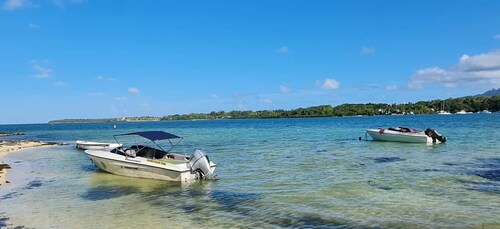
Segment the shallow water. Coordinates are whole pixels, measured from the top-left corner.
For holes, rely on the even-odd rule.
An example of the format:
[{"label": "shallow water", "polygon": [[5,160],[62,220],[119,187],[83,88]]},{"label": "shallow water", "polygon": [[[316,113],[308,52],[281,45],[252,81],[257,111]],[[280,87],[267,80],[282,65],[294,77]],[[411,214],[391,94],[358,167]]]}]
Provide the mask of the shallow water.
[{"label": "shallow water", "polygon": [[[13,169],[9,172],[10,187],[0,189],[0,226],[22,226],[41,228],[66,228],[97,227],[101,228],[174,227],[216,228],[243,227],[256,227],[403,228],[429,228],[500,227],[500,222],[500,114],[475,114],[444,116],[433,115],[292,119],[188,121],[169,122],[119,123],[117,129],[112,129],[112,124],[6,125],[0,126],[0,131],[23,131],[26,135],[11,138],[72,142],[78,139],[105,141],[111,141],[113,134],[142,130],[163,130],[185,137],[181,149],[190,152],[201,146],[218,165],[218,179],[214,181],[197,181],[190,184],[123,177],[98,171],[83,153],[70,146],[40,148],[13,153],[2,159],[12,165]],[[424,129],[428,127],[436,128],[450,139],[446,144],[428,145],[357,141],[358,136],[365,137],[364,128],[396,126],[401,125]]]}]

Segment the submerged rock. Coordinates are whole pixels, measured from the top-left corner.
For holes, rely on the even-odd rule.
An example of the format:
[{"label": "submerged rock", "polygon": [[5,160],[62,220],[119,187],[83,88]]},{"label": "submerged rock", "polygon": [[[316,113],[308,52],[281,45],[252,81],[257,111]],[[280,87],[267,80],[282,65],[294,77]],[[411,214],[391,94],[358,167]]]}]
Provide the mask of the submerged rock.
[{"label": "submerged rock", "polygon": [[20,132],[0,132],[0,137],[13,136],[21,135],[25,135],[24,133]]},{"label": "submerged rock", "polygon": [[500,181],[500,169],[496,169],[494,170],[480,171],[476,172],[476,176],[477,175],[484,178],[497,181]]},{"label": "submerged rock", "polygon": [[11,169],[11,166],[7,164],[0,164],[0,170],[7,169]]},{"label": "submerged rock", "polygon": [[377,163],[383,163],[394,162],[403,161],[407,159],[403,159],[399,157],[378,157],[373,160]]}]

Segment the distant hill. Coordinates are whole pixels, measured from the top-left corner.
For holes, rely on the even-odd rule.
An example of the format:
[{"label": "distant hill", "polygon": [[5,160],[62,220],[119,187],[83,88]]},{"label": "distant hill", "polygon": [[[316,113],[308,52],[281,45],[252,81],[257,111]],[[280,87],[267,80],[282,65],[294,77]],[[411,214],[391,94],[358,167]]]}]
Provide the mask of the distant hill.
[{"label": "distant hill", "polygon": [[496,96],[500,95],[500,88],[496,89],[492,89],[488,91],[484,92],[486,93],[476,95],[475,97],[491,96]]}]

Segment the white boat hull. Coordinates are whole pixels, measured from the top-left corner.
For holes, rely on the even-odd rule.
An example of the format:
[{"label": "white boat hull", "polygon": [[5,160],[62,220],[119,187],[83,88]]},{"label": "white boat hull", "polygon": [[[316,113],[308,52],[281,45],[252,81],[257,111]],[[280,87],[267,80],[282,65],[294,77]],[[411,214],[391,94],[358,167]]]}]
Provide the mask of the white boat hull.
[{"label": "white boat hull", "polygon": [[[140,157],[136,157],[134,158],[112,153],[102,150],[86,150],[85,153],[99,169],[113,174],[125,176],[143,178],[173,181],[189,181],[197,178],[196,173],[192,173],[188,166],[188,159],[184,162],[176,160],[166,159],[148,159]],[[216,164],[210,162],[210,167],[213,173],[216,167]]]},{"label": "white boat hull", "polygon": [[[433,142],[432,138],[428,137],[424,132],[410,133],[406,133],[384,129],[367,129],[368,134],[376,141],[402,142],[409,143],[433,143]],[[435,141],[438,142],[440,141]]]},{"label": "white boat hull", "polygon": [[113,143],[107,143],[95,142],[83,141],[77,140],[76,143],[76,147],[80,149],[87,150],[111,149],[123,146],[121,145],[123,144]]}]

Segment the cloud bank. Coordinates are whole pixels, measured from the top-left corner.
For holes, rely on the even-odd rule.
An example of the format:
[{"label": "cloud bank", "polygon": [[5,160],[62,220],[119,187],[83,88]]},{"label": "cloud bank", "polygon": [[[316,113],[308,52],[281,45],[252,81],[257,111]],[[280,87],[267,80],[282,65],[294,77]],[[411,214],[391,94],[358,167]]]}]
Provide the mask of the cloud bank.
[{"label": "cloud bank", "polygon": [[472,56],[465,54],[460,58],[458,63],[447,70],[437,67],[432,67],[419,70],[411,77],[407,87],[414,89],[420,89],[427,85],[436,84],[445,87],[470,86],[477,86],[500,87],[500,50],[496,50],[488,53],[473,55]]}]

